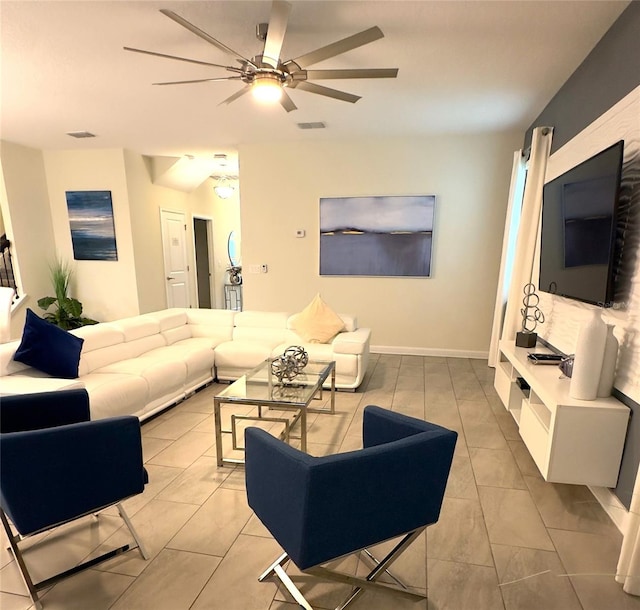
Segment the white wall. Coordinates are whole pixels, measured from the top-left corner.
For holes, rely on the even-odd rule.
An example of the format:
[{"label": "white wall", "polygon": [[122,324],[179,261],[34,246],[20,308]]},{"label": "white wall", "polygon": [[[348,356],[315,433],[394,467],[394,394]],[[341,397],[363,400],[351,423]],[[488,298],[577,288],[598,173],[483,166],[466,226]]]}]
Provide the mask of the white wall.
[{"label": "white wall", "polygon": [[140,313],[160,310],[167,307],[160,218],[160,209],[182,212],[187,208],[187,193],[152,184],[148,159],[137,153],[130,151],[124,151],[127,185],[129,196],[129,210],[135,261],[135,272],[137,284],[137,291]]},{"label": "white wall", "polygon": [[11,338],[19,338],[22,332],[26,307],[30,307],[39,315],[43,313],[37,306],[38,299],[49,294],[51,290],[48,263],[55,255],[55,242],[50,209],[42,151],[3,141],[1,145],[1,159],[5,188],[5,192],[0,194],[3,198],[2,208],[7,235],[11,241],[14,266],[18,268],[21,282],[22,294],[26,296],[23,307],[12,316],[11,327]]},{"label": "white wall", "polygon": [[[426,138],[401,138],[335,142],[317,141],[244,145],[239,148],[242,190],[241,221],[245,309],[299,311],[319,292],[336,311],[357,313],[360,325],[373,328],[372,343],[375,350],[408,353],[485,356],[488,349],[513,151],[519,147],[521,136],[518,132],[465,135],[445,135]],[[436,194],[436,202],[432,278],[319,277],[319,197],[406,194]],[[251,265],[267,263],[268,274],[249,274]],[[295,229],[305,229],[306,238],[295,238]]]},{"label": "white wall", "polygon": [[[106,150],[88,150],[44,151],[44,158],[53,228],[57,252],[61,258],[70,262],[74,271],[70,294],[83,302],[84,314],[99,321],[107,321],[139,314],[131,223],[129,213],[129,198],[125,176],[123,151],[118,149]],[[111,191],[114,217],[118,261],[74,261],[65,191],[102,190]]]},{"label": "white wall", "polygon": [[[220,199],[213,190],[215,183],[212,179],[208,179],[197,189],[189,195],[188,202],[191,218],[191,232],[193,227],[193,216],[212,220],[213,230],[214,267],[213,272],[213,286],[216,308],[224,308],[224,285],[227,275],[229,264],[227,245],[229,233],[235,230],[239,240],[241,236],[240,223],[240,208],[239,189],[235,190],[233,195],[227,199]],[[196,303],[194,292],[194,304]]]}]

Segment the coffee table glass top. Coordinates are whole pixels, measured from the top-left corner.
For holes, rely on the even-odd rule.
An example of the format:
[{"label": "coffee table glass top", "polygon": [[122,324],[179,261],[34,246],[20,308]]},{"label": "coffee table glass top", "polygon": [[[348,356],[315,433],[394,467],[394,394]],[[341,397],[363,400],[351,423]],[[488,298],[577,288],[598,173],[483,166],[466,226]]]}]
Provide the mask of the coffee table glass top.
[{"label": "coffee table glass top", "polygon": [[271,365],[272,359],[268,359],[241,377],[219,393],[216,398],[225,403],[240,403],[255,404],[260,401],[302,407],[308,404],[331,373],[335,366],[334,361],[309,361],[302,371],[292,381],[282,384],[271,372]]}]

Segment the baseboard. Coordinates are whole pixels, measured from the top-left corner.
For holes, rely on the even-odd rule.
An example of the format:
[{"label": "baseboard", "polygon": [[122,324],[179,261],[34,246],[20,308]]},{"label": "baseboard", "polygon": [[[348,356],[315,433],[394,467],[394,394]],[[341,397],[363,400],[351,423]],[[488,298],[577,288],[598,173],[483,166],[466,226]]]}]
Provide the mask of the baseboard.
[{"label": "baseboard", "polygon": [[626,531],[627,516],[628,511],[615,494],[609,488],[603,487],[597,487],[589,486],[589,489],[599,503],[607,513],[621,533],[624,535]]},{"label": "baseboard", "polygon": [[369,350],[373,353],[383,354],[406,355],[458,358],[488,359],[488,351],[452,350],[448,349],[394,346],[371,346]]}]

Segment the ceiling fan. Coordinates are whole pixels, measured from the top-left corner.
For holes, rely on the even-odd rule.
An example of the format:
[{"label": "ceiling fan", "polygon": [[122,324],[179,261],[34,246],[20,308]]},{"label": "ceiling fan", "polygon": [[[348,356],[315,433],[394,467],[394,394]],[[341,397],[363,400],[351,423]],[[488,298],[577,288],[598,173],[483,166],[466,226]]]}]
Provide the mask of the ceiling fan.
[{"label": "ceiling fan", "polygon": [[231,72],[232,76],[168,82],[152,83],[156,85],[176,85],[218,81],[241,81],[245,86],[220,103],[229,104],[251,90],[258,99],[272,102],[279,101],[285,110],[289,112],[298,108],[284,89],[298,89],[343,101],[354,103],[359,100],[359,96],[317,84],[309,81],[325,79],[382,78],[396,78],[398,68],[307,70],[309,66],[370,43],[384,36],[381,30],[376,26],[295,58],[284,61],[280,57],[292,5],[287,1],[273,0],[269,24],[260,23],[256,28],[256,36],[265,43],[262,53],[248,59],[171,10],[161,9],[161,13],[220,50],[235,58],[239,66],[229,66],[130,47],[123,47],[128,51],[224,69]]}]

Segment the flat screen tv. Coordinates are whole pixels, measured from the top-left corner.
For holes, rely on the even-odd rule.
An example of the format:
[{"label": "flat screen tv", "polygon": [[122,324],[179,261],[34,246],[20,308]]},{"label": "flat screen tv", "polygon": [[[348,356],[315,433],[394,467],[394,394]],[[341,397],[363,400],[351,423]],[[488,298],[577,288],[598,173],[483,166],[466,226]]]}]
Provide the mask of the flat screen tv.
[{"label": "flat screen tv", "polygon": [[589,303],[611,306],[614,298],[614,288],[615,238],[624,142],[619,141],[546,184],[543,191],[539,286],[540,291],[551,293]]}]

